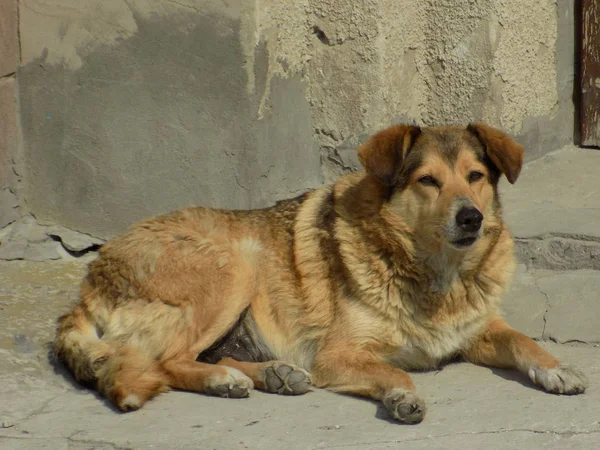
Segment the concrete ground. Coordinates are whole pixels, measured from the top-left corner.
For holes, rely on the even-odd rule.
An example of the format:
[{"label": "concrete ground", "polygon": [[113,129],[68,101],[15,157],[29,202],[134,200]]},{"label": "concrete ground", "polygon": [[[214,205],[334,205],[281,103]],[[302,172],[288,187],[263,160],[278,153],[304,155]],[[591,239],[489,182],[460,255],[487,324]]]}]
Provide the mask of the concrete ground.
[{"label": "concrete ground", "polygon": [[[0,261],[0,448],[7,449],[279,449],[347,448],[468,449],[600,449],[600,304],[597,300],[600,290],[600,179],[596,175],[600,162],[600,152],[567,148],[526,165],[516,186],[502,185],[506,219],[516,239],[520,264],[512,290],[506,295],[505,308],[509,322],[534,337],[566,363],[582,368],[591,382],[586,394],[573,397],[545,394],[520,375],[456,362],[438,371],[412,375],[429,408],[425,421],[413,427],[391,422],[382,408],[373,402],[316,390],[300,397],[285,397],[254,391],[247,400],[222,399],[175,391],[160,396],[135,413],[119,414],[97,395],[76,385],[64,371],[49,360],[48,344],[52,339],[56,317],[76,300],[78,284],[92,255],[43,261]],[[31,239],[26,248],[36,248]]]}]

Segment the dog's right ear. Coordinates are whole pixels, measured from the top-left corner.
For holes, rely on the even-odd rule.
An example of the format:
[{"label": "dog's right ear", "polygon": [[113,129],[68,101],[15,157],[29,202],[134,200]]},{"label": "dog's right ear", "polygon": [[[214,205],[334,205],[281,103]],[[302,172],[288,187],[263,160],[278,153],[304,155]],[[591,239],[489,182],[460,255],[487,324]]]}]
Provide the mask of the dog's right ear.
[{"label": "dog's right ear", "polygon": [[396,125],[388,128],[377,133],[368,139],[358,150],[358,156],[361,163],[365,168],[368,173],[376,177],[383,183],[388,186],[393,186],[396,182],[399,169],[408,151],[416,139],[421,134],[421,130],[418,126]]}]

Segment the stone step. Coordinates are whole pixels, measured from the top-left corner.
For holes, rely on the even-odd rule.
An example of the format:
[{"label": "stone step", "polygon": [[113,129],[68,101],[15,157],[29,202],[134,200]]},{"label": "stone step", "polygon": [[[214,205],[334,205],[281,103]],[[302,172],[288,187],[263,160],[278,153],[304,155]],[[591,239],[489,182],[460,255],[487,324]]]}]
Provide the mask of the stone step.
[{"label": "stone step", "polygon": [[600,271],[594,270],[555,271],[543,269],[531,269],[520,263],[510,290],[503,296],[503,308],[507,322],[520,331],[536,339],[550,340],[561,343],[573,342],[600,343]]},{"label": "stone step", "polygon": [[585,149],[570,146],[551,153],[540,159],[525,164],[517,182],[513,187],[503,178],[500,188],[504,210],[504,218],[515,238],[518,258],[529,267],[557,270],[589,269],[600,270],[600,151]]},{"label": "stone step", "polygon": [[600,203],[600,151],[579,148],[570,146],[551,153],[540,159],[525,164],[518,181],[513,187],[503,180],[500,187],[504,209],[504,218],[515,238],[517,258],[520,262],[512,287],[504,298],[504,309],[509,323],[532,337],[560,342],[582,341],[592,343],[600,342]]}]

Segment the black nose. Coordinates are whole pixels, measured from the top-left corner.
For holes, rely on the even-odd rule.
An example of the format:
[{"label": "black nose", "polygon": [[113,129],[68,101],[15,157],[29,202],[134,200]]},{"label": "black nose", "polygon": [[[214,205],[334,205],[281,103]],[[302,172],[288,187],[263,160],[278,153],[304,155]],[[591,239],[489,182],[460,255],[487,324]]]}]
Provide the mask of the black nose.
[{"label": "black nose", "polygon": [[456,222],[459,227],[462,231],[469,232],[474,232],[480,229],[483,218],[483,216],[479,210],[473,207],[464,207],[459,210],[456,216]]}]

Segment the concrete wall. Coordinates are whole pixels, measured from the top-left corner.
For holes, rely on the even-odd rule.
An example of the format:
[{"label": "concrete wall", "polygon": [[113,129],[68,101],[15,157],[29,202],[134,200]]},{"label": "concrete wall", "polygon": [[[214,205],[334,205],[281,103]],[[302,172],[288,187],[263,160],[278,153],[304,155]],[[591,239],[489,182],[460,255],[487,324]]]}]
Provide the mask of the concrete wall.
[{"label": "concrete wall", "polygon": [[17,68],[19,51],[18,36],[17,0],[2,0],[0,4],[0,229],[19,218],[18,200],[16,196],[18,189],[20,178],[17,174],[15,165],[18,149],[18,131],[16,86],[15,75]]},{"label": "concrete wall", "polygon": [[21,56],[18,78],[26,206],[42,221],[53,222],[102,237],[109,237],[139,218],[194,204],[232,208],[260,207],[335,178],[339,173],[357,168],[356,147],[366,135],[394,122],[405,121],[423,124],[460,123],[481,119],[512,133],[527,146],[527,159],[534,159],[573,140],[573,1],[543,0],[525,3],[521,0],[244,0],[86,0],[20,0],[19,5]]}]

